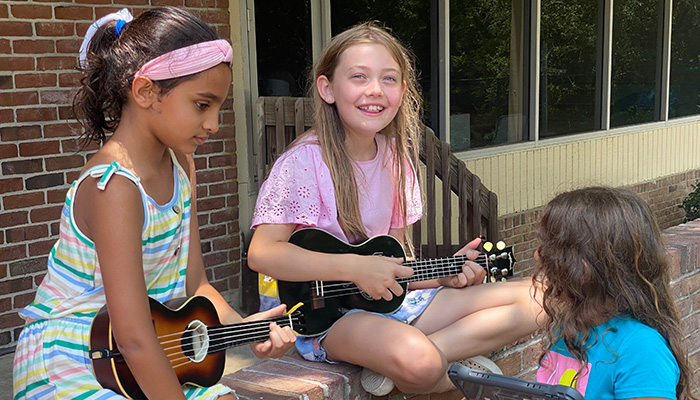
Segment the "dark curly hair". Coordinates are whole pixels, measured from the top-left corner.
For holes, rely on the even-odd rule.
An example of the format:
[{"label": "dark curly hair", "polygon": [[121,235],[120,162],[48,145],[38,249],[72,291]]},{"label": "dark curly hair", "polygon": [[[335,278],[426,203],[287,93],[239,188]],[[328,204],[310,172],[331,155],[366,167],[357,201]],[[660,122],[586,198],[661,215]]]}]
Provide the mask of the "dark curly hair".
[{"label": "dark curly hair", "polygon": [[[168,52],[197,43],[219,39],[218,35],[208,25],[185,11],[172,7],[161,7],[148,10],[141,14],[123,27],[119,36],[115,28],[115,20],[101,26],[90,41],[85,62],[79,68],[84,74],[80,87],[73,101],[73,112],[85,130],[81,135],[81,141],[84,146],[93,140],[101,145],[106,139],[106,133],[115,131],[119,125],[122,108],[126,101],[135,74],[146,62]],[[196,74],[166,80],[154,81],[163,94],[185,80],[192,79]]]},{"label": "dark curly hair", "polygon": [[533,281],[543,287],[543,307],[549,318],[547,329],[547,344],[540,362],[558,339],[562,339],[573,356],[585,365],[588,361],[584,347],[590,336],[588,331],[599,324],[601,316],[627,315],[655,329],[667,340],[680,368],[680,379],[676,389],[678,400],[691,399],[689,362],[683,341],[684,336],[680,326],[680,320],[670,288],[670,265],[659,228],[648,205],[636,194],[626,189],[602,187],[590,187],[560,194],[548,203],[541,218],[538,233],[539,245],[537,252],[539,261],[533,273]]}]

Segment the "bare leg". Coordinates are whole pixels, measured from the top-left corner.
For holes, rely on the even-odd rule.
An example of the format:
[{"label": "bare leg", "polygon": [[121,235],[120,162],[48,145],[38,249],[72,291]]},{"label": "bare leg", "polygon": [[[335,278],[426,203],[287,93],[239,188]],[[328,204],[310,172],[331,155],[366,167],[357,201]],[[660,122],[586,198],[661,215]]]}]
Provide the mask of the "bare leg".
[{"label": "bare leg", "polygon": [[369,313],[354,313],[343,317],[333,325],[328,335],[322,342],[330,360],[347,362],[369,368],[391,379],[400,390],[406,393],[429,393],[435,391],[443,382],[446,377],[447,362],[444,355],[422,332],[410,325]]},{"label": "bare leg", "polygon": [[413,325],[426,334],[445,355],[449,362],[487,353],[535,332],[546,318],[539,304],[533,297],[531,281],[527,279],[502,283],[481,285],[460,289],[444,288],[438,292],[428,307]]}]

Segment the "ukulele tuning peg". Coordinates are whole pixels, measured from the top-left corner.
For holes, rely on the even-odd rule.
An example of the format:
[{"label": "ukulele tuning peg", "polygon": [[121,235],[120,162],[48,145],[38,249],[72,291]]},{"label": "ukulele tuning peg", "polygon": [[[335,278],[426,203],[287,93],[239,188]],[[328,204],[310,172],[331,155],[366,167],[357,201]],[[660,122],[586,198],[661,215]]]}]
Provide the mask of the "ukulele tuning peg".
[{"label": "ukulele tuning peg", "polygon": [[489,257],[490,262],[491,261],[495,261],[497,259],[497,255],[493,254],[492,253]]},{"label": "ukulele tuning peg", "polygon": [[493,275],[497,273],[498,272],[498,268],[496,267],[492,267],[490,270],[491,275]]},{"label": "ukulele tuning peg", "polygon": [[485,242],[484,244],[483,242],[483,248],[486,252],[490,252],[493,248],[493,243],[489,242]]},{"label": "ukulele tuning peg", "polygon": [[495,277],[493,276],[491,276],[490,279],[491,283],[496,283],[497,281]]},{"label": "ukulele tuning peg", "polygon": [[[508,275],[509,271],[508,269],[504,268],[502,269],[501,270],[501,275],[504,276]],[[505,280],[505,278],[502,279]]]},{"label": "ukulele tuning peg", "polygon": [[502,250],[505,249],[506,246],[504,242],[502,241],[498,241],[496,245],[496,247],[498,250]]}]

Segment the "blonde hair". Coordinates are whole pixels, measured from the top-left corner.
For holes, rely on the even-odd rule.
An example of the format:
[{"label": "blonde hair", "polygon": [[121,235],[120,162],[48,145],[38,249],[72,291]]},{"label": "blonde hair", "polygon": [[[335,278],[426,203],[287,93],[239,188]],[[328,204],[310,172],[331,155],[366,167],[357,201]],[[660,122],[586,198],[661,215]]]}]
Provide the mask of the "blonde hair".
[{"label": "blonde hair", "polygon": [[315,114],[313,127],[322,151],[322,155],[330,171],[335,190],[339,224],[349,240],[368,238],[360,214],[358,192],[354,170],[345,143],[345,136],[340,118],[335,104],[328,104],[320,96],[315,84],[320,76],[325,76],[331,82],[343,52],[353,45],[363,43],[374,43],[384,45],[400,67],[401,77],[406,86],[404,94],[396,116],[385,128],[378,132],[387,138],[387,144],[392,150],[397,184],[395,188],[403,221],[405,227],[407,209],[406,188],[407,168],[411,169],[414,176],[419,178],[418,157],[420,134],[423,128],[420,120],[421,100],[417,82],[413,54],[386,30],[372,22],[366,22],[352,27],[334,37],[324,49],[315,65],[310,78],[310,95],[314,98]]}]

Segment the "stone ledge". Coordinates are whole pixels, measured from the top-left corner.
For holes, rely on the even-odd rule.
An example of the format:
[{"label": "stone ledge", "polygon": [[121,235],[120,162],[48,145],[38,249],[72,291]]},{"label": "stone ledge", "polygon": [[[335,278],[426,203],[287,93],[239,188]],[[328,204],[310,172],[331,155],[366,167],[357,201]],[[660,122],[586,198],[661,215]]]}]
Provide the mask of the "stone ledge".
[{"label": "stone ledge", "polygon": [[297,353],[277,359],[271,359],[224,376],[220,382],[234,389],[241,400],[257,400],[261,399],[282,400],[354,400],[387,399],[442,400],[458,400],[463,397],[457,390],[446,393],[425,395],[403,394],[396,389],[387,396],[378,397],[373,396],[362,389],[360,382],[361,368],[347,363],[332,364],[317,362],[310,362],[301,358]]}]

